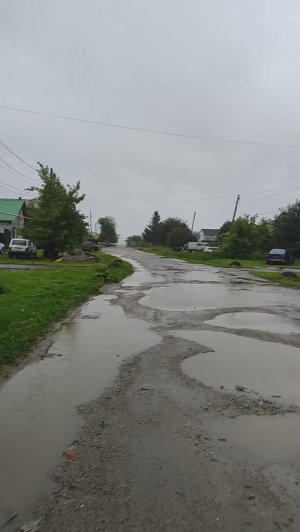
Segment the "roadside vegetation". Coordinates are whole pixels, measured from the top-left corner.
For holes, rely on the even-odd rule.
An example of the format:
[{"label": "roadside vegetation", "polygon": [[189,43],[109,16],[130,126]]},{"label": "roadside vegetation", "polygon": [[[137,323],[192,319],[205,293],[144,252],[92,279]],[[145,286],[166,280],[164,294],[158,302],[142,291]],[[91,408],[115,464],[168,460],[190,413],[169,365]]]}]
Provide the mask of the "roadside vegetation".
[{"label": "roadside vegetation", "polygon": [[[51,325],[63,318],[68,310],[82,303],[90,296],[98,293],[105,283],[119,282],[133,271],[132,266],[109,255],[99,252],[97,256],[100,262],[64,263],[43,262],[48,267],[38,270],[1,270],[0,277],[0,319],[1,327],[0,364],[14,362],[19,356],[24,354],[33,346],[37,339],[46,333]],[[6,259],[0,256],[0,264]],[[35,264],[43,264],[40,260]],[[20,264],[21,261],[14,261]]]},{"label": "roadside vegetation", "polygon": [[[92,227],[89,228],[84,215],[78,209],[79,204],[85,197],[80,191],[80,181],[72,186],[62,184],[61,180],[51,168],[40,163],[38,173],[41,184],[30,189],[36,193],[36,198],[30,203],[21,236],[30,240],[38,247],[38,257],[32,260],[22,258],[10,259],[6,253],[0,255],[0,265],[11,264],[35,266],[35,269],[0,269],[0,321],[1,325],[0,364],[11,363],[33,347],[38,338],[47,333],[50,326],[64,317],[67,311],[83,302],[90,296],[98,293],[104,284],[118,282],[131,273],[133,269],[131,265],[112,256],[99,252],[94,253],[84,251],[89,234],[92,236]],[[118,241],[115,219],[107,216],[99,219],[101,241],[114,243]]]},{"label": "roadside vegetation", "polygon": [[184,221],[177,218],[169,218],[162,221],[158,211],[154,212],[148,224],[141,235],[132,235],[127,238],[127,245],[151,253],[155,253],[167,257],[178,258],[193,263],[201,263],[218,267],[227,267],[237,260],[243,268],[267,268],[266,255],[273,248],[289,249],[295,259],[294,263],[291,267],[300,267],[300,200],[294,203],[280,210],[279,214],[272,219],[262,219],[258,220],[257,216],[244,215],[233,221],[225,221],[219,230],[217,240],[213,245],[218,250],[208,252],[193,249],[191,244],[190,251],[186,250],[187,244],[197,240],[196,234],[192,232]]},{"label": "roadside vegetation", "polygon": [[38,172],[42,185],[29,188],[38,195],[29,208],[22,236],[32,241],[38,248],[43,250],[44,258],[56,259],[59,254],[67,249],[71,249],[84,240],[87,234],[87,229],[84,215],[77,210],[77,205],[84,199],[85,195],[80,193],[80,180],[73,186],[64,186],[59,178],[51,168],[38,163],[40,168]]},{"label": "roadside vegetation", "polygon": [[286,287],[291,287],[300,289],[300,277],[298,276],[294,279],[290,279],[284,276],[283,276],[281,272],[266,272],[259,271],[255,272],[251,272],[256,276],[266,280],[280,285]]},{"label": "roadside vegetation", "polygon": [[[218,253],[211,253],[195,252],[191,253],[188,251],[175,251],[170,248],[166,247],[158,246],[140,246],[136,249],[150,253],[157,254],[165,257],[174,258],[180,259],[190,263],[199,264],[204,264],[217,267],[229,267],[232,262],[238,259],[224,258],[220,257]],[[266,265],[264,259],[244,259],[239,261],[242,267],[248,268],[265,267]],[[299,263],[300,266],[300,260]]]}]

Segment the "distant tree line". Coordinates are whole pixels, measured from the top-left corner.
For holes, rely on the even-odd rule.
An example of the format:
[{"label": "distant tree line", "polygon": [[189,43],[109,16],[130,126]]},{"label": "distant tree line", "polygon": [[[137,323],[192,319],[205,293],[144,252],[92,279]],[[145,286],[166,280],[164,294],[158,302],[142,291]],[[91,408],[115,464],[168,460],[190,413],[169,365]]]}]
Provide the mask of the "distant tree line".
[{"label": "distant tree line", "polygon": [[[242,259],[263,257],[271,248],[286,248],[296,257],[300,257],[300,200],[279,210],[279,214],[272,219],[264,219],[258,220],[257,216],[244,215],[233,222],[227,221],[221,226],[218,239],[219,248],[218,255],[225,258],[238,258]],[[139,246],[145,244],[156,246],[167,246],[174,249],[182,248],[187,242],[195,240],[194,236],[185,222],[178,218],[168,218],[162,221],[158,211],[155,211],[150,221],[141,235],[134,235],[127,238],[127,246]]]},{"label": "distant tree line", "polygon": [[155,246],[167,246],[173,249],[180,249],[189,241],[193,241],[195,239],[190,229],[184,221],[179,218],[174,217],[170,217],[162,221],[158,211],[154,211],[151,219],[141,235],[135,235],[128,237],[126,241],[128,246],[135,247],[144,244]]}]

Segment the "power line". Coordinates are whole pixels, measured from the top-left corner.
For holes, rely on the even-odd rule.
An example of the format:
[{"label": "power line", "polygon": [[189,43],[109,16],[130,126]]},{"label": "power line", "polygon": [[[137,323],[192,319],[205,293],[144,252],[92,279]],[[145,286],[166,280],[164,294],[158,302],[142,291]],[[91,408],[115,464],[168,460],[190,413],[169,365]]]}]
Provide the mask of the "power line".
[{"label": "power line", "polygon": [[0,158],[0,162],[1,161],[9,168],[20,175],[24,178],[28,180],[29,181],[39,182],[39,181],[33,178],[31,178],[27,176],[15,168],[4,160],[5,159]]},{"label": "power line", "polygon": [[[28,196],[28,193],[24,190],[19,189],[13,186],[12,186],[4,181],[0,180],[1,185],[2,183],[2,188],[5,188],[8,190],[10,189],[11,192],[15,192],[24,194],[25,192]],[[4,184],[4,187],[3,186]]]},{"label": "power line", "polygon": [[[162,196],[167,196],[180,194],[181,195],[186,195],[193,194],[209,190],[213,190],[223,188],[236,188],[241,189],[241,182],[232,184],[215,185],[211,187],[201,187],[201,189],[182,190],[174,191],[162,192],[146,194],[131,194],[116,196],[115,194],[112,198],[117,200],[122,199],[128,199],[130,200],[135,199],[154,198]],[[270,183],[275,183],[282,180],[294,179],[300,177],[299,173],[295,174],[285,175],[263,184],[267,185]],[[246,188],[252,187],[260,184],[265,177],[261,177],[259,181],[253,181],[250,177],[251,184],[246,186]],[[101,200],[105,201],[111,198],[111,196],[102,196],[98,197],[94,196],[88,200]]]},{"label": "power line", "polygon": [[24,160],[18,155],[10,148],[1,140],[0,139],[0,144],[4,147],[13,155],[20,161],[28,167],[36,171],[36,168],[35,168],[28,163]]},{"label": "power line", "polygon": [[[94,196],[91,198],[87,197],[84,201],[89,200],[97,201],[99,200],[106,201],[111,198],[114,200],[127,200],[127,199],[131,201],[137,199],[154,199],[158,198],[162,196],[167,196],[167,197],[180,194],[181,196],[186,195],[193,195],[194,198],[195,193],[202,193],[203,191],[207,191],[224,188],[237,188],[241,191],[241,183],[233,184],[216,185],[212,187],[201,187],[201,189],[184,190],[180,191],[162,192],[157,193],[128,195],[112,196],[104,196],[98,197]],[[275,183],[284,179],[294,179],[300,176],[300,174],[295,174],[293,175],[283,176],[269,182],[264,184],[267,185],[270,183]],[[246,188],[252,187],[258,185],[256,184],[261,184],[262,177],[259,181],[251,181],[251,185],[246,185]],[[271,191],[275,189],[270,189]]]},{"label": "power line", "polygon": [[[155,201],[159,203],[164,202],[168,202],[168,204],[180,203],[191,202],[204,202],[219,199],[223,199],[236,197],[235,193],[230,195],[213,196],[203,197],[195,197],[195,195],[191,198],[179,199],[175,199],[163,198],[165,199],[154,198]],[[280,191],[279,195],[288,192],[294,191],[300,188],[299,186],[291,188],[284,188],[282,187],[273,189],[248,192],[243,193],[243,196],[247,196],[256,195],[267,194],[276,191]],[[145,205],[149,203],[149,198],[140,198],[140,201],[131,201],[131,204],[138,205]],[[122,205],[121,201],[116,199],[109,202],[105,201],[107,205],[114,205],[112,206]],[[83,203],[87,203],[89,204],[91,200],[87,199],[83,199]],[[277,194],[272,194],[271,196],[277,195]]]},{"label": "power line", "polygon": [[89,124],[132,131],[144,133],[192,139],[196,140],[213,142],[224,143],[270,147],[273,148],[277,148],[300,149],[300,145],[294,144],[285,144],[270,142],[248,141],[248,140],[206,136],[202,135],[196,135],[176,132],[172,131],[151,129],[131,126],[115,123],[85,119],[77,117],[36,111],[14,107],[0,105],[0,109],[25,113],[40,116]]}]

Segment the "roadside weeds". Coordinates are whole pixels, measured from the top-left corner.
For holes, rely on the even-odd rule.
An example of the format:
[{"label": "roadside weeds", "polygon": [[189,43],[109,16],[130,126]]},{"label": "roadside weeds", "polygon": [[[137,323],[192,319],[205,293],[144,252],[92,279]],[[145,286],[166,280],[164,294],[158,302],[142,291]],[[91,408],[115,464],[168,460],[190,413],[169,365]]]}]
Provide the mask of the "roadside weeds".
[{"label": "roadside weeds", "polygon": [[250,272],[255,276],[277,284],[285,287],[289,287],[296,288],[300,289],[300,278],[298,275],[298,277],[294,279],[290,279],[286,277],[283,276],[281,272],[262,272],[258,271],[256,272]]},{"label": "roadside weeds", "polygon": [[105,284],[120,282],[123,278],[132,273],[133,269],[129,263],[121,261],[115,268],[116,257],[102,253],[98,253],[99,262],[91,263],[76,263],[60,265],[49,262],[47,268],[35,270],[1,270],[0,275],[1,294],[0,307],[1,338],[0,359],[0,365],[17,362],[19,357],[26,354],[34,345],[38,338],[50,331],[49,327],[63,318],[69,310],[83,303],[88,297],[98,293]]},{"label": "roadside weeds", "polygon": [[[139,250],[145,252],[163,256],[165,257],[178,259],[183,260],[190,263],[197,264],[202,264],[210,266],[226,268],[229,267],[232,262],[238,259],[234,259],[220,258],[214,253],[193,252],[185,251],[174,251],[169,248],[165,247],[154,247],[140,247]],[[250,259],[244,260],[238,260],[241,264],[242,268],[253,268],[265,266],[265,261],[262,259],[258,259],[254,260]]]}]

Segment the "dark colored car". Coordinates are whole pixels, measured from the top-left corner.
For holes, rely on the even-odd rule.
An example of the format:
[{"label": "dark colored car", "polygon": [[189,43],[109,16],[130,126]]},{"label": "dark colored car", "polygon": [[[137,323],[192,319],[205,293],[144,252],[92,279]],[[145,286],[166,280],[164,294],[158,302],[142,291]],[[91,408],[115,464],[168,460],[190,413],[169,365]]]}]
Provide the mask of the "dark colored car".
[{"label": "dark colored car", "polygon": [[295,261],[293,256],[288,250],[284,249],[272,249],[267,255],[267,256],[266,260],[267,264],[291,264]]},{"label": "dark colored car", "polygon": [[88,241],[84,241],[83,243],[83,247],[84,251],[93,252],[99,251],[99,245],[95,244],[94,242]]}]

